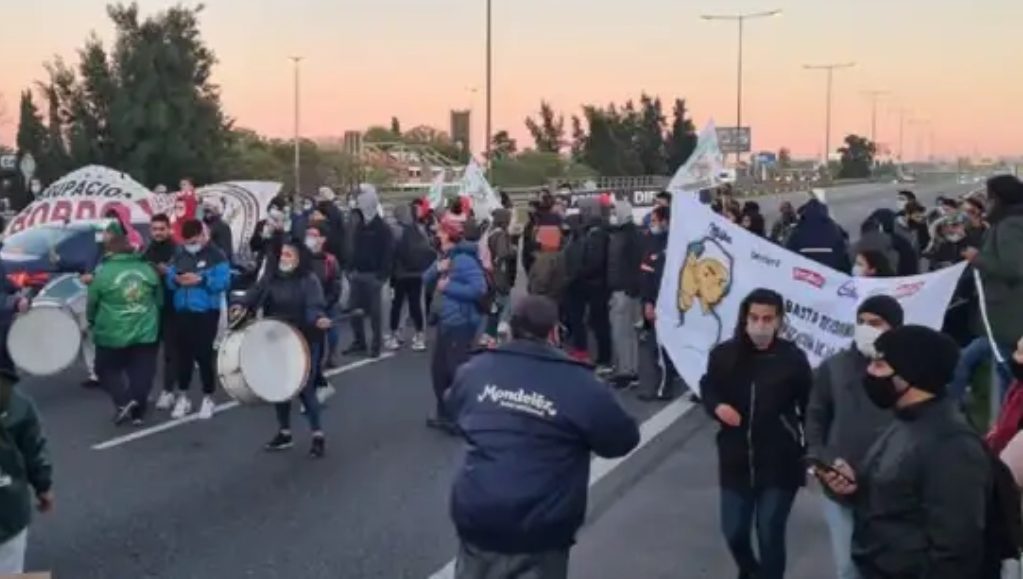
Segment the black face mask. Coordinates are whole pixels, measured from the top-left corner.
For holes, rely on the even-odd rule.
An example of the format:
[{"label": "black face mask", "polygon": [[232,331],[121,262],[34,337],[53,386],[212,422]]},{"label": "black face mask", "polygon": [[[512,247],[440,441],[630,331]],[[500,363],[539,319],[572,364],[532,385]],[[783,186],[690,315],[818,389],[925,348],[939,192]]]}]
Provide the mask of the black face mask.
[{"label": "black face mask", "polygon": [[902,395],[896,388],[894,381],[894,376],[882,377],[877,377],[868,373],[864,375],[863,386],[868,397],[876,406],[882,409],[889,409],[895,406]]},{"label": "black face mask", "polygon": [[1023,365],[1013,359],[1009,362],[1012,373],[1016,380],[1023,381]]}]

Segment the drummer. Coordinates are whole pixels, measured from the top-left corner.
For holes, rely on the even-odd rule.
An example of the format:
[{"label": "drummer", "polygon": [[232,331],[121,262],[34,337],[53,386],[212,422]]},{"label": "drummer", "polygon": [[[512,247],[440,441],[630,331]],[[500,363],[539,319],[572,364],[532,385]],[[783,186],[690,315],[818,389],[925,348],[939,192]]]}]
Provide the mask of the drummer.
[{"label": "drummer", "polygon": [[[326,304],[321,284],[312,270],[311,257],[302,245],[290,240],[282,244],[280,256],[274,270],[266,272],[253,288],[248,291],[241,305],[232,307],[232,319],[239,319],[246,310],[253,312],[262,309],[265,316],[289,323],[301,332],[309,346],[310,358],[310,371],[306,383],[299,393],[299,397],[306,410],[305,414],[312,431],[312,443],[309,455],[314,458],[322,458],[325,453],[325,439],[320,420],[320,406],[316,394],[316,378],[321,360],[323,333],[332,323],[326,313]],[[293,447],[293,438],[290,424],[291,414],[291,401],[275,404],[278,427],[278,432],[264,448],[269,451],[280,451]]]}]

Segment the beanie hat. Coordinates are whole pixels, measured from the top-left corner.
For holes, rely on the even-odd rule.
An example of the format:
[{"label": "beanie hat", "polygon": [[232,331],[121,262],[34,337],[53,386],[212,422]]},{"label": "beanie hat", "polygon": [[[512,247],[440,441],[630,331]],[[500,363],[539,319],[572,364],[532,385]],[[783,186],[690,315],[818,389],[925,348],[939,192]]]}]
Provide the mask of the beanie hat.
[{"label": "beanie hat", "polygon": [[465,220],[448,212],[441,220],[439,226],[441,231],[445,233],[452,241],[459,241],[464,237],[465,231]]},{"label": "beanie hat", "polygon": [[876,340],[875,347],[880,357],[890,365],[896,374],[906,380],[912,387],[938,395],[944,395],[948,383],[952,380],[959,357],[959,348],[952,338],[924,326],[906,325],[884,333]]},{"label": "beanie hat", "polygon": [[996,199],[1005,205],[1012,205],[1023,204],[1023,185],[1018,178],[1012,175],[999,175],[988,180],[987,186],[990,196]]},{"label": "beanie hat", "polygon": [[555,327],[559,319],[558,308],[555,302],[549,298],[537,295],[526,295],[520,299],[513,305],[511,317],[509,323],[514,336],[521,338],[545,339]]},{"label": "beanie hat", "polygon": [[875,295],[864,300],[857,310],[857,315],[867,313],[875,315],[879,317],[889,324],[893,329],[903,325],[904,315],[902,307],[896,299],[887,295]]}]

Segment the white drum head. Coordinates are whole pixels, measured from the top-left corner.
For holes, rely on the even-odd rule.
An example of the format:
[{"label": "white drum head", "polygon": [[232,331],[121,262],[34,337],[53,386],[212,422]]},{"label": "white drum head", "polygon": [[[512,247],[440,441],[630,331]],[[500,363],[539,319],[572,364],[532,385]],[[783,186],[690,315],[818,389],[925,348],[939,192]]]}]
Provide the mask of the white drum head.
[{"label": "white drum head", "polygon": [[292,399],[306,383],[310,369],[310,354],[305,340],[297,330],[288,324],[275,320],[260,320],[245,328],[240,352],[241,372],[249,388],[261,399],[267,402],[282,402]]},{"label": "white drum head", "polygon": [[81,331],[73,317],[62,308],[39,306],[31,309],[27,312],[18,316],[12,324],[8,338],[8,349],[10,357],[19,368],[32,375],[47,376],[59,373],[73,364],[79,352],[81,344]]}]

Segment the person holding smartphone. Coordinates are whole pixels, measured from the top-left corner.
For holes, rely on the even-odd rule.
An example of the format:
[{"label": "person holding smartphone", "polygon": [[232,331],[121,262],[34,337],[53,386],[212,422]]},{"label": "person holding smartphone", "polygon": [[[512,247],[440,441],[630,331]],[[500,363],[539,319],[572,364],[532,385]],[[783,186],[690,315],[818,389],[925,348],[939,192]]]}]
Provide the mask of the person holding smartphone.
[{"label": "person holding smartphone", "polygon": [[[898,301],[886,294],[867,298],[858,309],[853,343],[850,347],[826,359],[816,370],[806,416],[806,434],[808,462],[815,473],[829,468],[839,458],[857,469],[873,443],[893,421],[893,412],[873,405],[862,386],[867,366],[876,354],[874,345],[878,337],[903,324],[904,313]],[[852,561],[850,552],[853,532],[853,510],[851,504],[834,495],[826,495],[823,501],[824,516],[830,532],[838,579],[862,579]]]},{"label": "person holding smartphone", "polygon": [[876,354],[868,365],[862,386],[869,398],[877,407],[894,411],[894,422],[873,445],[856,469],[845,460],[836,459],[830,468],[819,469],[816,474],[833,493],[853,503],[855,527],[851,554],[860,574],[865,578],[924,577],[932,579],[960,579],[980,577],[985,563],[985,534],[988,517],[988,501],[993,485],[992,460],[980,439],[946,391],[959,357],[959,348],[951,338],[927,327],[907,325],[882,334],[875,342]]}]

